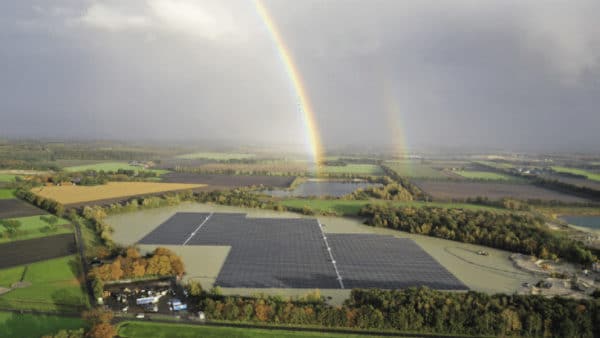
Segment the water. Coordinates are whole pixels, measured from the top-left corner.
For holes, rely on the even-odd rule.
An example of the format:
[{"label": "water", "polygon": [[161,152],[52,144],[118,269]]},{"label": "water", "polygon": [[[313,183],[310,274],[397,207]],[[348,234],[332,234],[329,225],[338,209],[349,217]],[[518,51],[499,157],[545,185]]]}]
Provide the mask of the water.
[{"label": "water", "polygon": [[276,190],[265,192],[275,197],[304,197],[315,196],[320,197],[325,196],[340,197],[351,193],[360,188],[365,188],[375,186],[381,186],[378,184],[363,182],[345,182],[323,181],[308,181],[298,185],[293,191],[285,190]]},{"label": "water", "polygon": [[596,230],[600,230],[600,216],[562,216],[561,218],[565,221],[571,224],[582,227]]}]

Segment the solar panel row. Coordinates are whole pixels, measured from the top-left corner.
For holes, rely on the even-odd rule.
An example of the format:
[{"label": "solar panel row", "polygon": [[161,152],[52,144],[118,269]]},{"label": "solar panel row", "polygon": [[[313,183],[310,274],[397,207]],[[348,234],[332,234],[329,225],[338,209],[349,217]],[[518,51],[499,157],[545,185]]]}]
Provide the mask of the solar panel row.
[{"label": "solar panel row", "polygon": [[[271,288],[340,288],[337,276],[317,220],[312,219],[248,218],[243,214],[209,213],[177,213],[141,240],[141,244],[219,245],[232,246],[215,284],[226,287]],[[410,239],[400,239],[390,236],[363,234],[328,234],[327,238],[345,288],[401,288],[423,285],[438,289],[468,289],[462,283]]]}]

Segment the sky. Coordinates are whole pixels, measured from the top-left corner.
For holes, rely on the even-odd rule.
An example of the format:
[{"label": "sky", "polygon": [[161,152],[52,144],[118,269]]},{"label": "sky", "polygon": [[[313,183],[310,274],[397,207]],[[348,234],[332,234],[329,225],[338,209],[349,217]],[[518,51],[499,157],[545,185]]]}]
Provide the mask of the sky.
[{"label": "sky", "polygon": [[[408,151],[422,147],[491,147],[516,150],[523,149],[595,151],[600,143],[600,46],[599,1],[456,0],[450,1],[424,0],[362,0],[264,0],[265,4],[291,53],[311,101],[322,142],[326,148],[357,146],[374,147],[391,145]],[[293,88],[273,40],[253,1],[149,0],[16,0],[0,2],[0,137],[26,137],[134,140],[224,140],[241,143],[305,144],[306,132]]]}]

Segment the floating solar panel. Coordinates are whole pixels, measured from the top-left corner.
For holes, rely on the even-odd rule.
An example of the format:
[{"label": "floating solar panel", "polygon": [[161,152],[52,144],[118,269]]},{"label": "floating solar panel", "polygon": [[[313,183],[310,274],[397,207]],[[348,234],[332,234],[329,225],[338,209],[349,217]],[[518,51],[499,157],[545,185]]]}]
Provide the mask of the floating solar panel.
[{"label": "floating solar panel", "polygon": [[218,245],[232,246],[215,284],[225,287],[265,288],[340,288],[343,280],[344,288],[402,288],[424,285],[437,289],[468,289],[464,285],[410,239],[398,239],[391,236],[354,234],[328,234],[325,240],[317,219],[293,218],[248,218],[243,214],[213,213],[177,213],[141,240],[142,244]]},{"label": "floating solar panel", "polygon": [[419,286],[427,286],[434,289],[451,290],[464,290],[469,289],[421,248],[412,239],[402,239],[389,236],[366,234],[328,234],[328,240],[332,248],[336,262],[346,288],[374,288],[395,289]]},{"label": "floating solar panel", "polygon": [[174,215],[139,241],[140,244],[151,244],[174,245],[182,245],[192,233],[210,214],[208,213],[191,213],[181,212]]}]

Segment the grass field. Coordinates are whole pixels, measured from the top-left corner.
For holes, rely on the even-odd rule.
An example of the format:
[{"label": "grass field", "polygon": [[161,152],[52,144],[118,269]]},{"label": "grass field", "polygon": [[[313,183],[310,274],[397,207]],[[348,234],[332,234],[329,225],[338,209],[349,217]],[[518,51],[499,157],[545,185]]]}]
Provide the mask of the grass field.
[{"label": "grass field", "polygon": [[581,175],[587,177],[587,179],[600,182],[600,174],[596,173],[595,173],[581,169],[564,167],[557,166],[553,166],[552,169],[557,172],[574,174],[575,175]]},{"label": "grass field", "polygon": [[53,259],[29,264],[26,269],[21,266],[0,270],[0,285],[6,287],[21,280],[24,271],[23,281],[31,283],[30,286],[13,290],[0,296],[0,308],[28,309],[46,311],[66,311],[70,312],[82,310],[81,308],[89,306],[86,294],[83,290],[79,280],[81,272],[81,267],[77,256],[67,256],[61,258]]},{"label": "grass field", "polygon": [[261,337],[294,338],[327,337],[340,338],[345,337],[349,338],[368,337],[376,337],[374,336],[345,334],[339,334],[312,332],[306,332],[260,329],[214,327],[179,324],[165,324],[141,322],[125,322],[120,325],[118,333],[121,338],[144,338],[148,337],[163,338],[177,337],[182,338],[193,338],[197,337],[210,338],[218,338],[222,337],[233,338],[256,338]]},{"label": "grass field", "polygon": [[430,165],[419,161],[396,161],[392,162],[387,162],[386,164],[399,175],[404,177],[413,178],[443,179],[447,177],[442,171],[434,168]]},{"label": "grass field", "polygon": [[319,169],[320,173],[329,174],[345,174],[368,175],[382,175],[383,171],[380,166],[371,164],[348,164],[344,166],[320,166]]},{"label": "grass field", "polygon": [[289,208],[300,209],[307,206],[316,212],[321,212],[334,213],[339,215],[352,216],[357,215],[360,210],[365,206],[369,204],[387,204],[389,203],[395,206],[402,206],[423,207],[428,206],[433,207],[452,208],[475,209],[489,209],[498,210],[498,209],[463,203],[446,203],[426,202],[412,201],[408,202],[375,200],[344,200],[298,199],[290,199],[279,202],[283,205]]},{"label": "grass field", "polygon": [[53,334],[63,329],[68,329],[72,330],[82,328],[86,326],[83,320],[79,318],[65,317],[36,314],[21,314],[6,312],[0,312],[0,332],[2,337],[21,338],[25,338],[40,337],[49,334]]},{"label": "grass field", "polygon": [[110,182],[104,185],[92,186],[77,186],[73,185],[57,186],[48,186],[33,188],[32,192],[42,197],[54,200],[65,205],[77,203],[101,200],[105,200],[142,195],[152,194],[164,192],[185,190],[199,188],[205,186],[201,184],[183,184],[169,183],[147,182]]},{"label": "grass field", "polygon": [[466,178],[470,179],[485,180],[508,181],[514,181],[515,179],[508,175],[499,173],[483,171],[455,171],[454,173]]},{"label": "grass field", "polygon": [[486,161],[477,161],[474,163],[479,164],[485,166],[501,169],[509,169],[515,167],[516,165],[509,163],[504,162]]},{"label": "grass field", "polygon": [[185,154],[177,156],[177,158],[184,159],[200,159],[223,160],[228,160],[237,159],[235,160],[247,159],[255,157],[255,154],[235,153],[231,153],[209,152],[198,152],[194,153]]},{"label": "grass field", "polygon": [[63,169],[70,172],[78,172],[91,170],[108,172],[109,171],[115,172],[120,169],[127,170],[133,170],[136,172],[143,171],[147,171],[154,172],[159,176],[170,171],[165,170],[157,169],[145,169],[138,166],[132,166],[127,163],[123,162],[102,162],[104,163],[99,163],[83,165],[66,167]]},{"label": "grass field", "polygon": [[14,194],[14,190],[12,189],[0,189],[0,199],[11,199],[15,198]]},{"label": "grass field", "polygon": [[9,174],[0,174],[0,182],[14,182],[15,180],[15,175]]},{"label": "grass field", "polygon": [[[48,227],[48,223],[47,223],[40,218],[40,216],[28,216],[30,217],[12,218],[21,222],[20,230],[28,233],[21,235],[17,237],[9,238],[0,238],[0,243],[10,242],[16,240],[23,240],[35,238],[44,237],[50,235],[56,235],[66,233],[72,233],[72,228],[64,226],[70,222],[60,218],[56,224],[56,231],[50,232],[44,230]],[[4,230],[2,226],[0,226],[0,230]]]}]

